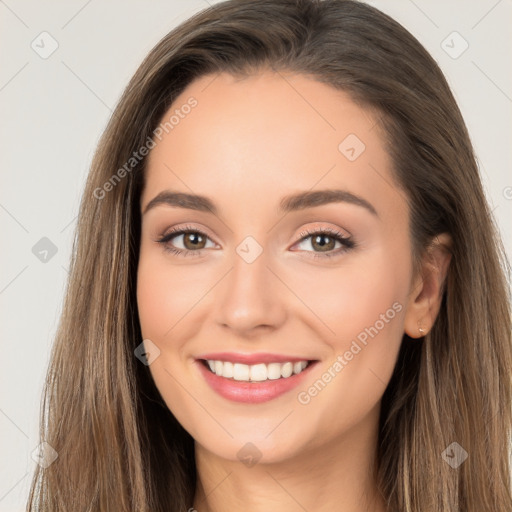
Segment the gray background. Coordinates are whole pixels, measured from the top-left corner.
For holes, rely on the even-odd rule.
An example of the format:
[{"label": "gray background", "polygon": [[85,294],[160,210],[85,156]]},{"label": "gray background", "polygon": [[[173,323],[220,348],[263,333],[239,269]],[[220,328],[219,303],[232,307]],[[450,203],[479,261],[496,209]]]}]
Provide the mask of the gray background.
[{"label": "gray background", "polygon": [[[80,0],[39,2],[0,0],[0,80],[1,152],[0,222],[2,229],[0,292],[2,356],[0,360],[0,511],[23,511],[35,463],[31,456],[38,444],[38,421],[42,387],[52,341],[60,313],[79,201],[85,178],[95,146],[124,87],[144,57],[160,38],[183,20],[207,6],[207,1],[120,1]],[[512,37],[509,29],[512,11],[512,0],[449,1],[405,0],[375,1],[370,2],[399,21],[417,37],[437,61],[447,77],[463,113],[477,153],[485,189],[503,236],[508,255],[512,255],[512,180],[510,165],[512,83],[510,70]],[[47,57],[53,43],[59,47]]]}]

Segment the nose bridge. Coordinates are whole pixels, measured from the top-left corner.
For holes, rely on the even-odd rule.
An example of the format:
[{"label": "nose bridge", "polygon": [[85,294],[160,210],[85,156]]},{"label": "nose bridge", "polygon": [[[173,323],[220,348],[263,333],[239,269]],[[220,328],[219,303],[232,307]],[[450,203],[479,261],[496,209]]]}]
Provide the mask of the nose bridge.
[{"label": "nose bridge", "polygon": [[215,298],[216,310],[216,319],[218,323],[238,331],[247,331],[260,326],[266,326],[277,327],[284,321],[285,311],[283,291],[279,289],[279,281],[268,267],[271,266],[271,254],[262,247],[251,237],[247,237],[236,249],[232,259],[232,269],[223,280]]}]

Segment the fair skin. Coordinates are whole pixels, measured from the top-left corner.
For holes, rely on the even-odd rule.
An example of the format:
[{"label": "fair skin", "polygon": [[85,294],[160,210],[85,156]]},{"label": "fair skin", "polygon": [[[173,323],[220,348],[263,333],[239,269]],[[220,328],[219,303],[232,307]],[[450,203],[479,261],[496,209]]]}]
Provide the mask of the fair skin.
[{"label": "fair skin", "polygon": [[[449,257],[435,244],[420,273],[414,274],[406,197],[396,184],[375,115],[352,102],[347,94],[303,76],[267,71],[242,79],[226,74],[203,76],[188,86],[175,101],[165,119],[193,95],[198,105],[158,141],[148,158],[144,189],[141,196],[142,230],[137,282],[137,300],[143,338],[157,346],[161,353],[150,365],[151,375],[168,407],[195,441],[198,482],[193,507],[200,512],[279,510],[283,512],[316,511],[385,512],[385,508],[370,469],[375,460],[381,398],[390,379],[404,332],[417,339],[431,328],[439,308]],[[299,386],[262,403],[241,403],[219,395],[206,381],[199,368],[198,356],[209,352],[260,353],[282,354],[318,362],[308,370]],[[343,190],[366,202],[338,201],[283,213],[279,211],[280,199],[293,193],[321,190]],[[206,196],[215,204],[217,214],[160,203],[145,211],[148,203],[164,190]],[[366,145],[358,157],[351,162],[338,146],[351,133]],[[241,245],[250,252],[259,246],[263,252],[249,263],[236,250],[249,235],[258,245]],[[249,442],[257,448],[260,457],[253,466],[240,459]],[[373,334],[353,357],[346,353],[371,325]],[[188,234],[157,242],[173,228],[187,226]],[[329,382],[318,392],[307,392],[320,379]],[[185,256],[165,251],[164,246],[191,251]],[[338,356],[344,357],[343,370],[332,370]],[[327,229],[335,230],[337,235],[307,236]],[[349,248],[337,239],[338,235],[353,242]]]}]

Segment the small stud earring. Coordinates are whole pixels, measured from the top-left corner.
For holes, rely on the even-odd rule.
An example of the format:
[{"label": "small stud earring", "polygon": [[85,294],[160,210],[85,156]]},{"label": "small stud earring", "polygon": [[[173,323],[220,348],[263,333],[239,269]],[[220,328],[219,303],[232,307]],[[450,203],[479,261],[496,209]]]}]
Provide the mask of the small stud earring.
[{"label": "small stud earring", "polygon": [[421,335],[423,336],[425,333],[425,329],[421,327],[418,328],[418,329]]}]

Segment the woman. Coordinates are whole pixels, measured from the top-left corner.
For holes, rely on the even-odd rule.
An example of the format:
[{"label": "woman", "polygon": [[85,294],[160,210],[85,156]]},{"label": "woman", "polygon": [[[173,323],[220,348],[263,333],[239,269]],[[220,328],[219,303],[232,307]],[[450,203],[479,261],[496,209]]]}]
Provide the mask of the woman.
[{"label": "woman", "polygon": [[65,305],[49,369],[42,421],[42,438],[59,456],[35,473],[28,510],[138,510],[143,511],[296,510],[474,512],[511,510],[509,443],[511,427],[511,330],[503,252],[483,192],[473,151],[463,119],[438,65],[403,27],[374,8],[349,0],[223,1],[194,16],[162,39],[146,58],[127,87],[98,146],[81,204],[77,235]]}]

